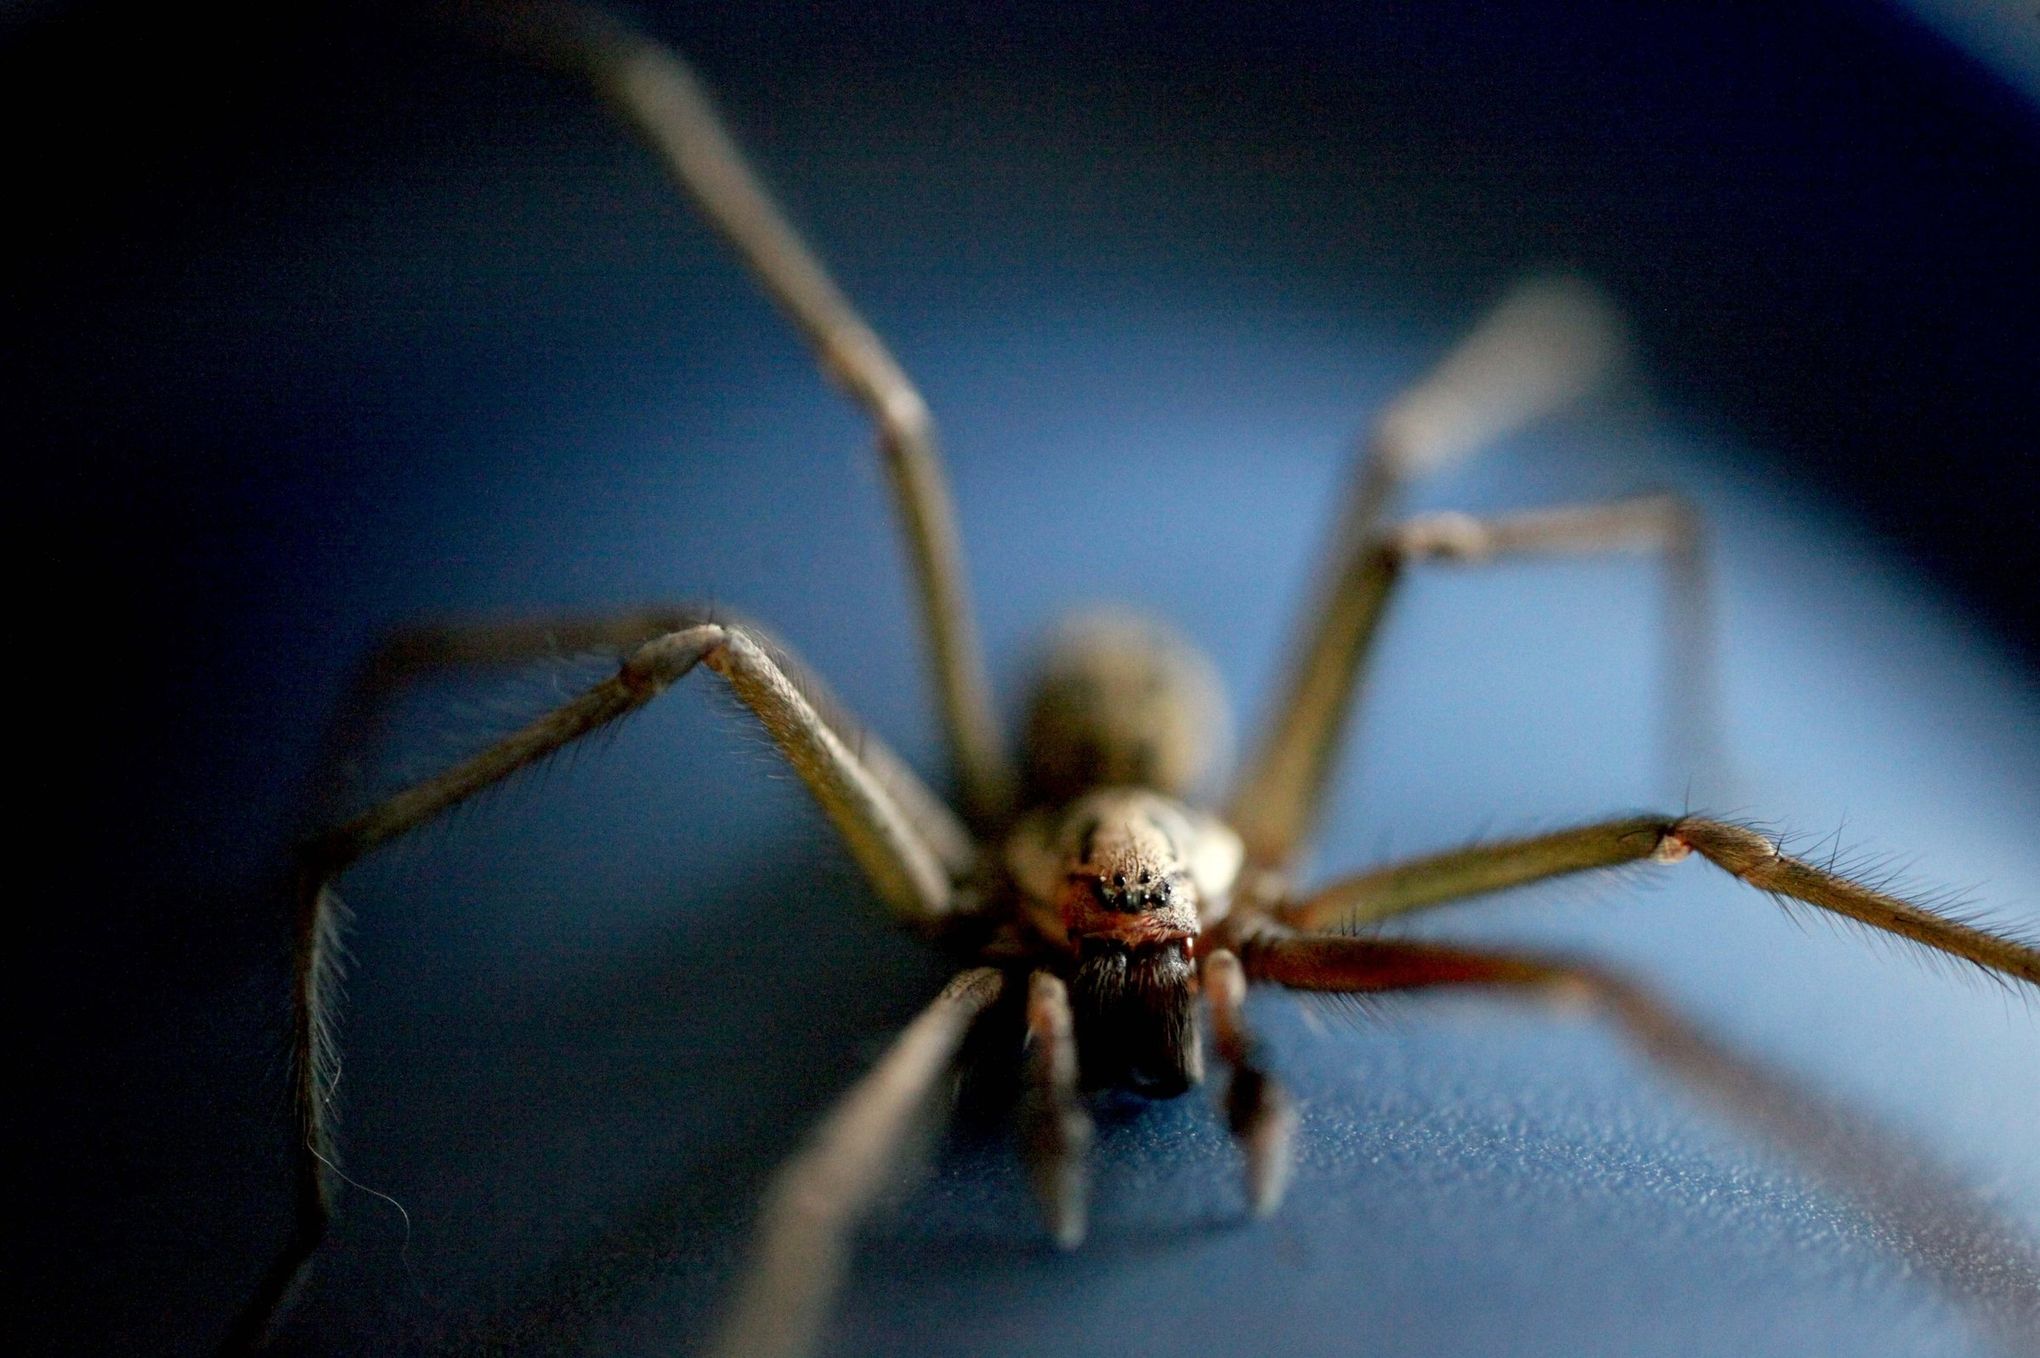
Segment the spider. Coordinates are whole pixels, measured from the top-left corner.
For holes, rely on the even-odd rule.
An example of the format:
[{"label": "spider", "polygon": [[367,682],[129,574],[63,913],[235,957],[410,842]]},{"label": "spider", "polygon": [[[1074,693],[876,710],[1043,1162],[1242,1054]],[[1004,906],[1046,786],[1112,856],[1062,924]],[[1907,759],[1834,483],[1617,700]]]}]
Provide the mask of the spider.
[{"label": "spider", "polygon": [[[817,1130],[768,1195],[752,1265],[717,1345],[726,1353],[799,1353],[811,1348],[842,1270],[847,1236],[974,1022],[1002,1006],[1018,1008],[1027,1035],[1020,1136],[1050,1236],[1073,1248],[1086,1234],[1086,1092],[1118,1089],[1161,1100],[1205,1080],[1202,1034],[1210,1036],[1252,1211],[1273,1212],[1287,1184],[1295,1112],[1245,1020],[1248,983],[1345,994],[1460,987],[1585,1003],[1610,1016],[1653,1060],[1788,1141],[1806,1112],[1626,979],[1572,959],[1392,941],[1345,931],[1462,897],[1575,871],[1700,857],[1751,883],[2030,983],[2040,983],[2040,953],[1781,853],[1767,836],[1740,824],[1683,815],[1642,816],[1488,843],[1304,890],[1296,878],[1374,629],[1398,581],[1426,561],[1639,549],[1663,554],[1691,600],[1699,546],[1689,511],[1662,496],[1505,516],[1395,518],[1406,484],[1568,401],[1591,382],[1611,352],[1610,320],[1590,293],[1544,284],[1516,294],[1377,424],[1333,542],[1324,592],[1300,626],[1289,688],[1224,803],[1207,807],[1194,795],[1219,758],[1224,709],[1208,664],[1165,627],[1123,614],[1081,618],[1057,638],[1030,697],[1018,768],[1009,767],[992,719],[932,428],[917,391],[757,187],[678,60],[598,18],[584,17],[544,41],[583,67],[644,133],[818,351],[825,371],[871,413],[908,539],[962,814],[953,811],[760,628],[690,610],[414,630],[394,640],[367,670],[366,709],[423,671],[607,646],[627,653],[618,674],[484,753],[312,839],[302,854],[297,1012],[303,1147],[298,1169],[299,1230],[250,1315],[257,1335],[314,1250],[330,1206],[328,998],[335,880],[359,858],[526,766],[636,710],[699,667],[721,678],[764,727],[892,912],[968,964]],[[1698,627],[1671,629],[1682,669],[1701,670]]]}]

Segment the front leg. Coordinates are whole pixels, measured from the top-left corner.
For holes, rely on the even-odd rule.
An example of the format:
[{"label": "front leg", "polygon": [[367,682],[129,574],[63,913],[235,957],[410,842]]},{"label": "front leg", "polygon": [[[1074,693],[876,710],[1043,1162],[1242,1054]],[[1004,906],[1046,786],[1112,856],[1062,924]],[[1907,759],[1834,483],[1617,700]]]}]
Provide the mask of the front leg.
[{"label": "front leg", "polygon": [[741,629],[765,650],[773,665],[786,675],[822,722],[849,746],[955,878],[967,876],[975,865],[976,847],[962,821],[885,742],[856,719],[817,673],[772,635],[751,621],[687,606],[657,605],[623,610],[415,624],[391,632],[361,663],[329,729],[320,769],[319,804],[334,802],[359,752],[373,747],[393,704],[414,685],[439,675],[514,668],[537,661],[594,652],[624,657],[658,636],[712,623]]},{"label": "front leg", "polygon": [[1673,864],[1695,854],[1775,898],[1808,904],[2017,980],[2040,986],[2040,948],[1784,854],[1775,841],[1750,827],[1699,817],[1640,816],[1620,819],[1514,840],[1481,844],[1392,865],[1343,879],[1279,911],[1284,923],[1301,928],[1358,927],[1452,901],[1576,872],[1647,862]]},{"label": "front leg", "polygon": [[[307,841],[300,851],[293,887],[297,922],[293,969],[293,1101],[300,1127],[294,1171],[294,1226],[288,1242],[229,1338],[229,1352],[263,1347],[323,1237],[331,1212],[330,1172],[334,1163],[331,1116],[339,913],[332,886],[346,869],[373,851],[570,744],[640,709],[701,663],[722,676],[755,716],[816,798],[882,899],[902,918],[932,928],[948,917],[956,903],[949,869],[893,797],[753,637],[740,627],[698,622],[641,642],[614,675],[479,753]],[[474,638],[469,649],[481,653],[515,642]]]},{"label": "front leg", "polygon": [[734,1304],[709,1352],[716,1358],[797,1358],[812,1352],[846,1268],[851,1233],[911,1152],[915,1122],[924,1114],[939,1122],[937,1089],[974,1022],[1001,994],[1005,978],[992,967],[963,972],[902,1032],[879,1062],[848,1092],[777,1175],[767,1193],[755,1232],[751,1258]]},{"label": "front leg", "polygon": [[608,14],[574,4],[503,5],[493,30],[510,44],[578,70],[652,149],[704,218],[728,243],[808,344],[823,370],[871,420],[908,549],[942,723],[967,809],[981,826],[999,822],[1009,812],[1014,782],[993,709],[964,568],[961,541],[932,416],[923,396],[882,339],[855,308],[749,166],[692,69],[678,55]]}]

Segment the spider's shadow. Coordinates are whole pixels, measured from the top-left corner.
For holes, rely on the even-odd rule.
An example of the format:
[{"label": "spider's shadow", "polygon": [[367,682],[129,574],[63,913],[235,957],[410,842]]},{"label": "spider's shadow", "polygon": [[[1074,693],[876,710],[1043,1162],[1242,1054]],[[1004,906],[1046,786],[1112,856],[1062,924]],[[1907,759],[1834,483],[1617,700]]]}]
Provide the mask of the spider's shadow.
[{"label": "spider's shadow", "polygon": [[[435,1352],[579,1352],[597,1335],[643,1322],[666,1334],[706,1333],[739,1265],[757,1203],[771,1173],[954,966],[939,950],[892,932],[859,888],[820,885],[806,869],[786,868],[746,882],[703,917],[527,999],[529,1035],[555,1041],[562,1015],[630,1037],[608,1051],[626,1070],[603,1079],[632,1086],[651,1078],[671,1092],[647,1094],[650,1115],[685,1125],[640,1181],[615,1196],[624,1209],[519,1262],[513,1281],[410,1328]],[[1066,1269],[1071,1262],[1038,1230],[1012,1135],[1020,1035],[1018,999],[988,1016],[965,1051],[954,1127],[930,1140],[924,1164],[892,1185],[857,1257],[890,1276],[1002,1279]],[[1097,1100],[1100,1164],[1155,1163],[1183,1183],[1182,1161],[1201,1150],[1231,1165],[1230,1144],[1209,1099],[1195,1094],[1163,1106],[1132,1098]],[[1101,1225],[1085,1255],[1093,1266],[1105,1255],[1161,1253],[1246,1219],[1236,1204],[1198,1184],[1199,1204],[1169,1204],[1170,1231]],[[546,1080],[542,1071],[524,1096],[571,1122],[596,1115],[579,1080]],[[795,950],[756,924],[804,896],[813,912]],[[1106,1174],[1098,1202],[1103,1212],[1148,1190]],[[507,1031],[504,1044],[519,1049],[527,1039]],[[1146,1153],[1166,1141],[1168,1156]]]},{"label": "spider's shadow", "polygon": [[[469,1283],[466,1302],[396,1323],[435,1352],[579,1352],[608,1334],[708,1334],[740,1264],[754,1209],[773,1170],[949,972],[952,960],[889,929],[863,892],[827,866],[824,845],[793,854],[816,860],[760,875],[644,945],[566,975],[523,1001],[523,1017],[496,1039],[512,1055],[545,1044],[606,1065],[593,1085],[632,1093],[591,1101],[585,1070],[513,1062],[521,1099],[551,1113],[519,1157],[527,1171],[549,1137],[584,1138],[591,1123],[625,1135],[631,1122],[661,1144],[601,1195],[621,1211],[518,1252],[499,1283]],[[1016,1006],[1001,1005],[968,1046],[955,1129],[935,1145],[926,1174],[894,1186],[892,1209],[867,1226],[856,1252],[856,1309],[889,1315],[927,1305],[931,1285],[1016,1300],[1033,1288],[1063,1294],[1096,1286],[1113,1264],[1201,1251],[1247,1220],[1237,1199],[1236,1155],[1205,1091],[1160,1105],[1132,1098],[1099,1098],[1093,1238],[1079,1257],[1060,1254],[1041,1236],[1016,1158],[1010,1124],[1018,1081]],[[804,900],[798,949],[757,923]],[[426,1072],[446,1109],[470,1109],[474,1097],[444,1086],[458,1071]],[[460,1149],[459,1115],[432,1138]],[[443,1208],[455,1228],[474,1218],[473,1205]]]},{"label": "spider's shadow", "polygon": [[[405,1204],[409,1229],[370,1195],[350,1190],[311,1287],[287,1323],[322,1351],[387,1350],[393,1334],[426,1351],[581,1351],[590,1337],[648,1308],[692,1322],[721,1298],[763,1183],[816,1119],[939,986],[949,967],[939,952],[896,932],[819,836],[798,840],[782,828],[761,858],[769,865],[729,880],[683,882],[644,901],[600,900],[562,884],[540,908],[656,921],[633,938],[562,956],[549,947],[461,958],[462,926],[432,925],[455,942],[455,959],[420,960],[421,947],[381,932],[367,909],[381,881],[352,886],[364,916],[355,933],[362,960],[348,1035],[352,1088],[342,1122],[350,1178]],[[480,901],[492,893],[463,863],[459,891]],[[405,917],[431,917],[441,904],[412,891]]]}]

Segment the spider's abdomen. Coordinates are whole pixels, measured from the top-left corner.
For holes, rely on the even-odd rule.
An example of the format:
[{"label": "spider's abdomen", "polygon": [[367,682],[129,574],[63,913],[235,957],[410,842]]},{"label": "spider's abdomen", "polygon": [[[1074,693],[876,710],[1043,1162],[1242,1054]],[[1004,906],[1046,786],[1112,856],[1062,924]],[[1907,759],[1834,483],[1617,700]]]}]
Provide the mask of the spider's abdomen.
[{"label": "spider's abdomen", "polygon": [[1159,623],[1122,613],[1097,613],[1070,622],[1053,640],[1031,693],[1025,735],[1026,791],[1037,810],[1019,822],[1006,846],[1006,867],[1021,896],[1021,919],[1063,961],[1083,1086],[1119,1088],[1155,1098],[1179,1096],[1202,1078],[1191,953],[1200,930],[1225,914],[1242,859],[1238,837],[1227,827],[1182,802],[1222,757],[1227,737],[1226,706],[1213,668],[1188,643]]},{"label": "spider's abdomen", "polygon": [[1024,735],[1024,757],[1028,799],[1033,804],[1061,804],[1099,786],[1140,786],[1177,798],[1188,795],[1224,755],[1229,738],[1226,703],[1216,674],[1207,659],[1174,631],[1153,620],[1122,612],[1098,612],[1074,618],[1054,636],[1032,687]]}]

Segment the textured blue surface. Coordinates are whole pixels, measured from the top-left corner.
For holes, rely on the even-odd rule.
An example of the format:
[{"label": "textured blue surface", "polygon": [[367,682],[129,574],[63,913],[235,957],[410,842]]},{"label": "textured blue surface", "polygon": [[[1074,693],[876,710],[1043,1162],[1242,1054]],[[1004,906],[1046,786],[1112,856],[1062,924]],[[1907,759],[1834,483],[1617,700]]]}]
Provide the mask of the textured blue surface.
[{"label": "textured blue surface", "polygon": [[[935,965],[886,932],[797,788],[723,700],[683,689],[590,757],[358,872],[347,1133],[354,1176],[405,1201],[416,1227],[408,1259],[433,1307],[403,1296],[391,1214],[356,1195],[307,1318],[381,1301],[390,1327],[510,1328],[543,1349],[649,1352],[687,1344],[724,1287],[761,1176],[937,982]],[[1964,1324],[1854,1217],[1768,1151],[1752,1148],[1591,1027],[1467,1001],[1389,1004],[1359,1020],[1271,998],[1258,1011],[1303,1105],[1301,1167],[1290,1205],[1269,1225],[1240,1225],[1234,1154],[1202,1096],[1112,1122],[1099,1145],[1095,1241],[1068,1258],[1044,1247],[1006,1143],[984,1128],[939,1157],[931,1180],[870,1230],[834,1340],[838,1351],[1373,1353],[1956,1353],[1974,1351]],[[1034,287],[954,317],[893,328],[945,416],[995,671],[1009,688],[1038,629],[1073,599],[1124,598],[1173,618],[1215,652],[1236,693],[1259,697],[1358,420],[1423,358],[1411,339],[1298,306],[1219,310],[1188,296],[1144,314]],[[861,433],[784,344],[750,337],[617,361],[610,415],[560,411],[517,432],[518,444],[585,447],[583,466],[478,474],[372,565],[414,611],[682,596],[717,598],[773,623],[877,726],[926,763],[931,741],[897,556]],[[1960,625],[1803,507],[1726,477],[1697,437],[1632,409],[1548,430],[1423,490],[1426,504],[1492,507],[1675,483],[1700,497],[1720,531],[1733,783],[1694,799],[1863,847],[1911,852],[1918,880],[1969,884],[2032,923],[2040,866],[2022,820],[2037,778],[2031,691],[1967,640]],[[1653,761],[1654,573],[1622,562],[1423,576],[1399,604],[1320,859],[1325,869],[1686,799]],[[1935,1147],[2032,1227],[2040,1224],[2040,1040],[2030,1006],[1835,930],[1798,927],[1756,896],[1695,866],[1551,888],[1439,917],[1438,931],[1590,951],[1653,980],[1709,1025]]]},{"label": "textured blue surface", "polygon": [[[347,664],[382,626],[422,615],[708,598],[770,622],[879,730],[924,768],[935,750],[900,558],[865,432],[629,147],[560,112],[563,130],[305,187],[288,219],[254,219],[191,263],[149,342],[184,346],[187,418],[283,430],[277,462],[251,470],[228,565],[248,688],[231,735],[161,835],[243,847],[302,765]],[[763,1177],[940,981],[940,964],[887,929],[798,787],[700,676],[608,740],[365,865],[345,885],[356,922],[343,1081],[348,1174],[408,1210],[353,1192],[290,1335],[317,1352],[497,1342],[531,1352],[684,1352],[726,1290]],[[1303,1108],[1298,1180],[1279,1218],[1241,1224],[1234,1154],[1203,1095],[1107,1120],[1097,1156],[1094,1240],[1069,1257],[1045,1246],[999,1128],[969,1125],[943,1146],[927,1179],[866,1231],[831,1352],[1953,1354],[1986,1351],[1960,1315],[1877,1241],[1877,1228],[1686,1099],[1593,1025],[1463,1000],[1386,1004],[1359,1016],[1270,996],[1255,1011]],[[1049,170],[916,179],[854,145],[773,169],[943,417],[991,662],[1009,708],[1033,638],[1073,603],[1116,599],[1160,612],[1213,651],[1243,713],[1257,713],[1360,423],[1471,318],[1370,285],[1360,262],[1301,264],[1338,242],[1321,221],[1260,241],[1251,170],[1101,153]],[[1633,390],[1422,487],[1422,506],[1485,509],[1676,485],[1718,525],[1731,771],[1694,784],[1654,759],[1655,575],[1634,561],[1423,575],[1397,604],[1318,861],[1325,873],[1498,834],[1686,801],[1905,856],[1908,876],[1966,887],[2030,931],[2040,919],[2040,857],[2029,824],[2040,781],[2040,725],[2031,683],[1866,544],[1742,470],[1753,462]],[[1427,932],[1581,950],[1650,979],[1711,1028],[1928,1145],[2040,1235],[2040,1027],[2031,1004],[1826,927],[1800,927],[1755,895],[1692,865],[1540,890],[1439,915]],[[425,695],[395,758],[420,768],[571,685],[566,674]],[[242,1171],[198,1209],[242,1269],[282,1218]],[[248,1050],[267,999],[239,991],[190,1030],[190,1049]],[[1152,257],[1133,245],[1149,222],[1172,246]],[[1182,246],[1208,210],[1219,247]]]},{"label": "textured blue surface", "polygon": [[[933,965],[884,930],[802,797],[725,703],[679,691],[607,749],[355,874],[357,980],[350,1010],[347,1138],[355,1177],[404,1200],[416,1225],[409,1265],[460,1330],[475,1311],[563,1350],[656,1351],[694,1335],[731,1267],[737,1232],[767,1168],[938,980]],[[872,1226],[837,1334],[841,1351],[1108,1352],[1554,1352],[1973,1352],[1962,1325],[1848,1209],[1693,1105],[1592,1026],[1467,1001],[1388,1004],[1360,1018],[1271,997],[1257,1011],[1304,1108],[1299,1181],[1274,1223],[1240,1225],[1234,1154],[1202,1096],[1113,1120],[1100,1141],[1095,1240],[1067,1258],[1042,1243],[1008,1147],[991,1128],[964,1135],[901,1209]],[[2015,906],[2040,896],[2033,846],[2018,824],[2035,776],[2028,696],[1943,614],[1807,515],[1717,480],[1672,427],[1554,429],[1425,494],[1439,503],[1501,503],[1673,480],[1699,493],[1721,525],[1734,787],[1719,804],[1865,846],[1917,849],[1915,874]],[[1441,932],[1587,950],[1653,980],[1714,1028],[1936,1148],[2031,1228],[2040,1222],[2040,1116],[2032,1007],[1829,928],[1800,929],[1755,895],[1694,866],[1540,890],[1439,917]],[[1400,607],[1322,858],[1326,869],[1680,799],[1652,769],[1651,573],[1618,563],[1422,578]],[[1065,427],[1067,445],[1119,443],[1123,457],[1056,457],[1043,445],[978,462],[960,448],[958,478],[999,673],[1009,677],[1037,618],[1112,579],[1210,644],[1238,689],[1260,691],[1287,598],[1353,416],[1307,380],[1327,359],[1307,349],[1208,377],[1256,387],[1293,422],[1274,438],[1187,417]],[[722,477],[693,481],[690,501],[609,539],[648,577],[700,573],[799,640],[856,705],[923,757],[928,740],[876,489],[846,428],[834,467],[768,432]],[[356,1195],[311,1312],[383,1298],[400,1328],[435,1310],[401,1296],[393,1217]],[[478,514],[463,551],[510,572],[533,526],[601,511],[606,478],[524,510]],[[1153,359],[1136,334],[1066,376],[1058,410],[1083,409],[1086,385],[1109,391]],[[1198,548],[1165,562],[1112,524],[1161,477],[1171,484],[1159,522]],[[780,468],[835,511],[795,528],[755,497]],[[763,570],[741,558],[758,521],[783,525]],[[1037,561],[1048,539],[1078,542],[1085,564]],[[791,371],[783,411],[809,403]],[[952,393],[952,425],[981,406]]]}]

